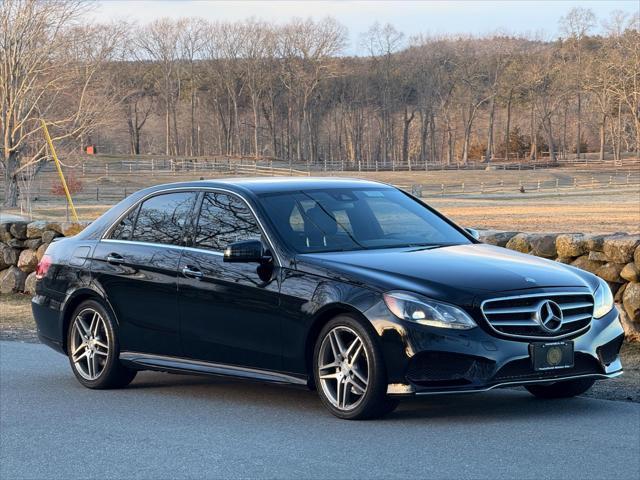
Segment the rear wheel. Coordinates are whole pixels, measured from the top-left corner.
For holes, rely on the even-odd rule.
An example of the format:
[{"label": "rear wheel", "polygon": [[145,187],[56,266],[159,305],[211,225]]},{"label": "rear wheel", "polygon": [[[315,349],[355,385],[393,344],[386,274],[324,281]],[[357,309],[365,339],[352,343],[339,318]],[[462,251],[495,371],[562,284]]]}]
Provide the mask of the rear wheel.
[{"label": "rear wheel", "polygon": [[586,378],[582,379],[578,379],[558,382],[547,385],[529,385],[524,387],[536,397],[548,399],[567,398],[579,395],[589,390],[596,381],[593,379]]},{"label": "rear wheel", "polygon": [[387,383],[386,374],[381,354],[367,329],[356,319],[349,315],[340,315],[327,323],[320,333],[314,352],[314,370],[315,382],[322,402],[335,416],[345,419],[362,419],[379,417],[393,411],[399,403],[386,395]]},{"label": "rear wheel", "polygon": [[126,368],[119,363],[119,346],[116,336],[115,324],[111,316],[101,303],[94,300],[88,300],[81,303],[74,312],[68,330],[68,354],[72,370],[80,383],[86,387],[94,389],[103,389],[124,387],[133,380],[137,372]]}]

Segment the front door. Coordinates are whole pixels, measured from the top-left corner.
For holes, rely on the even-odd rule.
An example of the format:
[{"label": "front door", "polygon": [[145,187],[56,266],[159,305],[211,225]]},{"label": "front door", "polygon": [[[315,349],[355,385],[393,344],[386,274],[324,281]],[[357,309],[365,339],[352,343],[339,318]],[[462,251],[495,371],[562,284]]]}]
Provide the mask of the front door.
[{"label": "front door", "polygon": [[261,266],[257,263],[223,263],[223,251],[228,244],[237,241],[262,238],[260,227],[244,200],[232,194],[220,192],[207,192],[202,199],[191,248],[185,248],[180,263],[179,292],[179,304],[182,340],[185,354],[191,358],[227,364],[276,370],[281,369],[281,322],[278,310],[279,294],[276,265]]}]

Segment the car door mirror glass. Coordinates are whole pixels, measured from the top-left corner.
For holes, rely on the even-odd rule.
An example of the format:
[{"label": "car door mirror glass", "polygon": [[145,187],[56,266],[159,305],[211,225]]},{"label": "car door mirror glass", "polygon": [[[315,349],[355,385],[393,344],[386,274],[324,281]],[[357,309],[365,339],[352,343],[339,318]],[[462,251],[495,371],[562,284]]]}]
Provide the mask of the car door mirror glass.
[{"label": "car door mirror glass", "polygon": [[231,243],[225,249],[223,258],[224,262],[261,263],[265,257],[262,242],[259,240],[248,240]]}]

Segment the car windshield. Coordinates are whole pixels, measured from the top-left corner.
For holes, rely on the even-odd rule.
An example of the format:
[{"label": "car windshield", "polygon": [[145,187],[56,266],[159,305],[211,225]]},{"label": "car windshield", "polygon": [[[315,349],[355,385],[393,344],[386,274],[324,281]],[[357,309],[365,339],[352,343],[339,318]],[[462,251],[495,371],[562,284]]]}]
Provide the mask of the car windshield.
[{"label": "car windshield", "polygon": [[298,253],[310,253],[408,247],[433,247],[472,243],[462,233],[427,208],[397,189],[381,187],[375,188],[349,189],[345,188],[261,194],[260,198],[266,212],[282,240]]}]

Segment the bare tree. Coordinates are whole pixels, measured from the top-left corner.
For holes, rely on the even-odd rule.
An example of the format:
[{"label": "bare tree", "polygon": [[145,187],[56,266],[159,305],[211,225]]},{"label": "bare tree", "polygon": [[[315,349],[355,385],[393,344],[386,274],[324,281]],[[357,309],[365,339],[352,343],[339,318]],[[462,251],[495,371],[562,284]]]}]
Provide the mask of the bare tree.
[{"label": "bare tree", "polygon": [[562,65],[558,60],[560,53],[558,48],[554,49],[545,48],[537,54],[528,73],[531,79],[530,88],[532,92],[533,107],[538,117],[547,141],[549,152],[550,161],[556,163],[557,155],[553,124],[553,118],[571,91],[561,79],[563,74]]},{"label": "bare tree", "polygon": [[180,76],[178,71],[180,58],[180,34],[185,24],[184,20],[175,21],[166,18],[153,21],[141,29],[135,40],[141,59],[154,61],[159,66],[161,82],[156,86],[164,98],[165,134],[165,154],[170,155],[177,155],[180,153],[176,110],[180,89]]},{"label": "bare tree", "polygon": [[346,39],[346,29],[332,18],[327,18],[317,22],[311,19],[304,20],[296,19],[280,28],[278,38],[278,53],[281,58],[281,80],[296,104],[297,112],[297,159],[301,162],[305,159],[312,163],[317,160],[317,134],[316,125],[312,120],[309,109],[315,93],[321,82],[336,75],[336,63],[334,58],[343,49]]},{"label": "bare tree", "polygon": [[260,112],[262,101],[270,83],[275,81],[273,69],[275,63],[276,41],[276,35],[273,28],[266,23],[250,20],[241,25],[245,31],[245,37],[252,39],[242,44],[241,60],[252,111],[253,129],[253,152],[256,159],[261,155],[261,149],[259,144],[260,120]]},{"label": "bare tree", "polygon": [[384,163],[391,161],[395,166],[394,150],[393,115],[397,84],[393,81],[397,78],[400,66],[396,54],[403,46],[404,34],[389,24],[382,25],[376,22],[366,33],[362,40],[370,56],[374,77],[374,86],[377,91],[377,105],[380,115],[381,145],[381,153]]},{"label": "bare tree", "polygon": [[583,58],[584,42],[590,30],[595,24],[595,16],[592,10],[581,7],[577,7],[570,10],[566,16],[561,18],[560,22],[562,29],[567,37],[566,43],[569,51],[574,58],[572,64],[572,76],[577,102],[576,155],[579,159],[581,154],[582,132],[582,103],[583,83],[582,78],[583,74]]},{"label": "bare tree", "polygon": [[199,86],[200,79],[196,69],[196,63],[201,57],[203,53],[206,41],[206,34],[207,26],[206,22],[201,19],[195,18],[186,19],[180,31],[180,42],[181,56],[186,65],[186,69],[189,93],[190,133],[189,137],[188,154],[195,155],[200,153],[198,144],[196,122],[196,98]]},{"label": "bare tree", "polygon": [[615,74],[619,81],[614,85],[613,89],[619,101],[618,114],[618,120],[621,121],[621,104],[625,105],[631,119],[635,133],[635,150],[636,156],[640,156],[640,13],[629,20],[623,34],[615,38],[615,54],[616,62],[613,66]]},{"label": "bare tree", "polygon": [[112,83],[115,93],[119,99],[119,104],[124,115],[129,135],[129,152],[135,156],[141,153],[141,132],[146,123],[156,106],[157,94],[154,84],[153,70],[144,62],[134,58],[125,60],[114,68]]},{"label": "bare tree", "polygon": [[464,134],[462,156],[461,162],[467,165],[469,158],[469,148],[471,139],[473,123],[480,108],[495,95],[489,87],[491,83],[491,74],[485,62],[477,61],[478,52],[476,42],[472,39],[464,39],[459,42],[455,61],[456,69],[456,74],[459,79],[456,89],[464,125]]},{"label": "bare tree", "polygon": [[246,82],[240,62],[242,57],[243,45],[249,40],[246,36],[246,32],[241,23],[215,23],[209,25],[204,49],[209,75],[218,82],[215,90],[221,90],[224,94],[214,93],[214,101],[221,125],[224,131],[224,138],[223,153],[240,153],[240,102]]},{"label": "bare tree", "polygon": [[[5,0],[0,6],[0,101],[2,108],[0,127],[2,134],[2,166],[4,170],[4,206],[17,206],[19,174],[23,171],[31,171],[35,174],[46,158],[46,146],[41,130],[40,118],[50,124],[53,141],[81,141],[101,123],[101,112],[113,102],[102,95],[106,91],[93,88],[100,84],[101,66],[112,58],[118,36],[118,29],[101,29],[96,26],[83,27],[77,22],[86,5],[76,1],[41,2],[36,0]],[[30,167],[39,164],[35,169]]]}]

